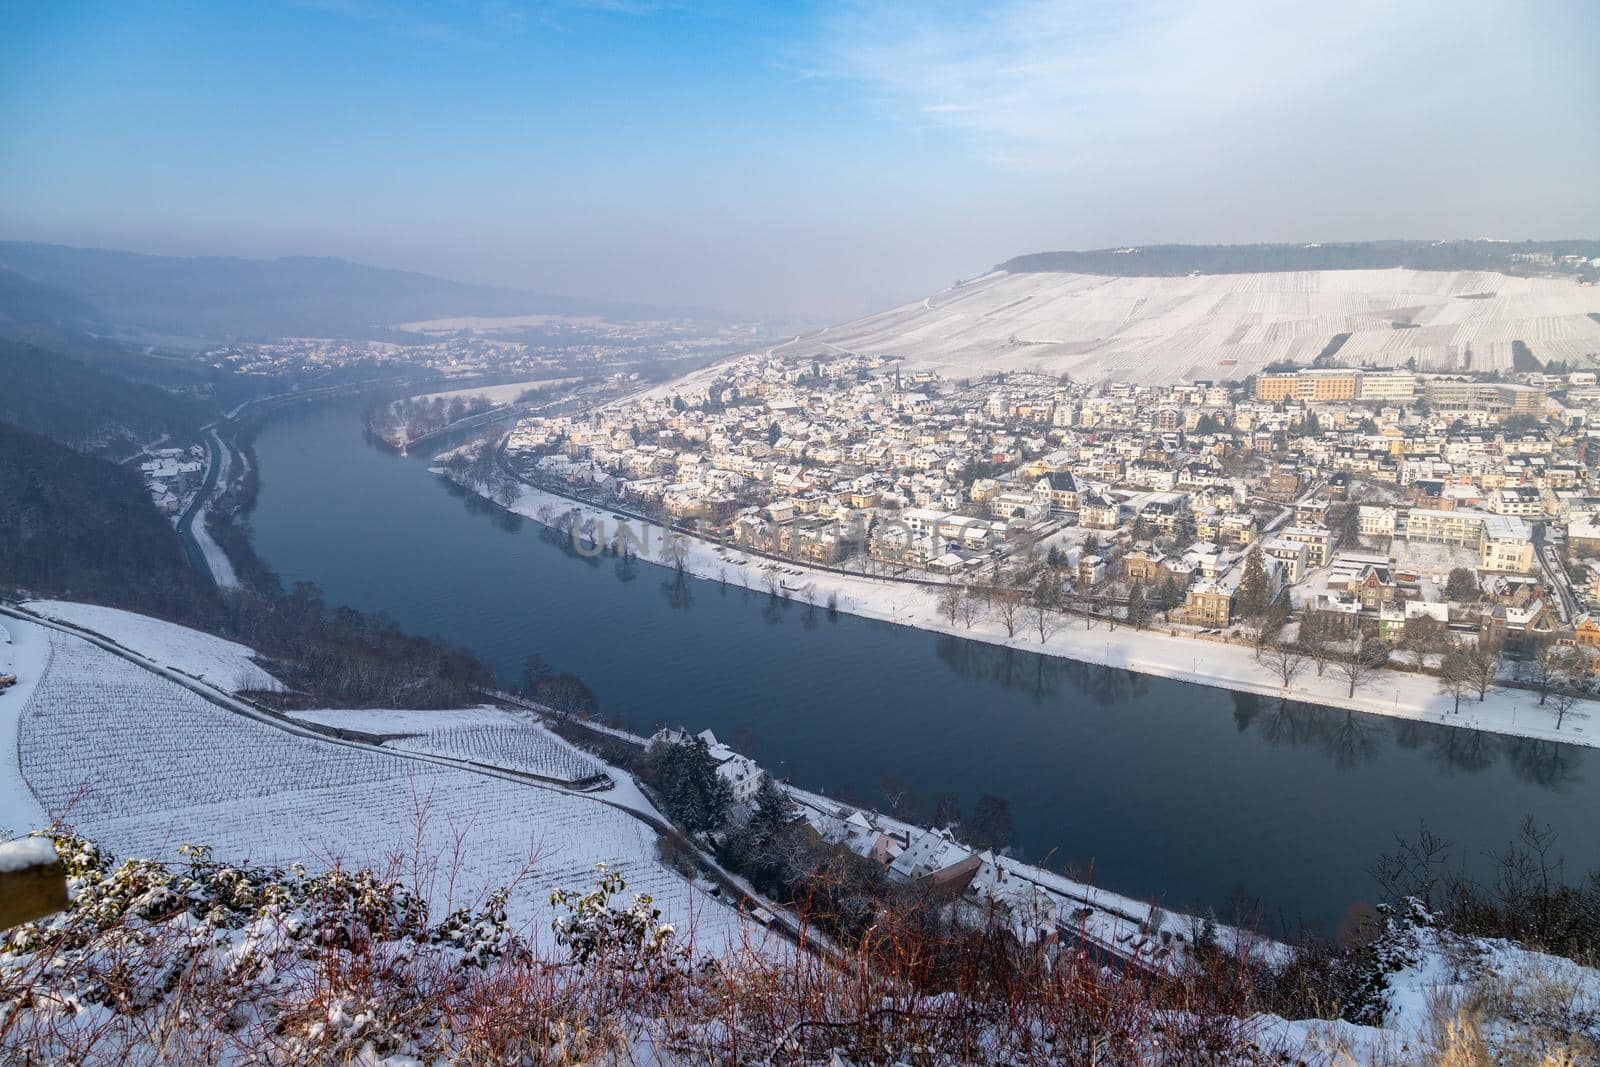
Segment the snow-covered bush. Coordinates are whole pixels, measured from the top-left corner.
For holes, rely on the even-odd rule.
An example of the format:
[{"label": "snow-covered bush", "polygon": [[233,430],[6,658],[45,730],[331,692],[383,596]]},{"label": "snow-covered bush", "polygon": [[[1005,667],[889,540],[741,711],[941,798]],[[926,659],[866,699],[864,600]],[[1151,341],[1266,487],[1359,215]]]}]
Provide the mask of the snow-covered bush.
[{"label": "snow-covered bush", "polygon": [[629,895],[619,872],[601,867],[596,886],[552,893],[554,953],[510,929],[503,893],[434,923],[424,901],[398,881],[369,870],[306,871],[220,864],[206,848],[184,847],[182,862],[115,861],[90,842],[63,833],[53,840],[69,874],[73,900],[65,913],[0,935],[0,1062],[105,1063],[650,1062],[948,1062],[1188,1064],[1590,1062],[1595,1055],[1597,972],[1565,960],[1442,930],[1420,905],[1386,914],[1366,960],[1380,1009],[1367,1027],[1338,1019],[1293,1021],[1271,1013],[1275,994],[1254,968],[1219,951],[1190,974],[1155,976],[1116,966],[1082,941],[1022,945],[999,925],[953,937],[935,936],[887,911],[861,942],[824,951],[732,951],[710,960],[664,923],[648,894]]}]

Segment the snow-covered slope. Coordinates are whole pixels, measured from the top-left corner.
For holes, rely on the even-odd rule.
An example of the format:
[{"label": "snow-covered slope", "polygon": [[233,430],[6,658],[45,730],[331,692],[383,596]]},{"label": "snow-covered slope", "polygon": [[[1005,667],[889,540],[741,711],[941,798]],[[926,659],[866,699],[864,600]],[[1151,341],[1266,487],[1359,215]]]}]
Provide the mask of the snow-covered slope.
[{"label": "snow-covered slope", "polygon": [[[304,863],[310,868],[368,865],[402,874],[442,909],[472,901],[496,886],[514,886],[509,909],[517,925],[547,931],[553,888],[590,888],[602,861],[623,874],[630,891],[652,894],[665,916],[713,950],[740,933],[737,914],[664,867],[655,856],[655,831],[625,811],[591,798],[294,734],[225,710],[175,683],[71,635],[24,621],[16,627],[51,648],[20,715],[20,772],[50,815],[63,814],[78,831],[118,855],[173,859],[181,843],[209,844],[219,860],[271,864]],[[7,795],[23,787],[8,780]]]},{"label": "snow-covered slope", "polygon": [[480,706],[475,708],[445,709],[311,709],[289,711],[289,717],[306,723],[379,735],[409,733],[422,733],[468,726],[499,726],[520,721],[514,714],[491,706]]},{"label": "snow-covered slope", "polygon": [[[1587,1062],[1580,1050],[1592,1050],[1600,1036],[1600,970],[1500,939],[1462,935],[1437,926],[1423,912],[1421,923],[1394,923],[1378,942],[1381,1025],[1357,1025],[1335,1020],[1288,1020],[1257,1016],[1257,1034],[1267,1045],[1300,1046],[1303,1062],[1335,1065],[1477,1063],[1549,1064]],[[1581,1055],[1568,1060],[1550,1052],[1556,1042]]]},{"label": "snow-covered slope", "polygon": [[232,692],[282,689],[281,683],[252,661],[255,651],[247,646],[186,627],[118,609],[97,605],[51,600],[30,601],[22,606],[42,616],[76,625],[108,638],[150,660]]},{"label": "snow-covered slope", "polygon": [[45,813],[20,775],[18,737],[22,712],[38,680],[46,670],[50,661],[51,647],[46,631],[0,616],[0,626],[6,633],[0,641],[0,675],[13,675],[18,682],[0,693],[0,839],[7,834],[23,834],[46,823]]},{"label": "snow-covered slope", "polygon": [[1390,269],[1157,277],[1115,277],[1062,273],[992,273],[929,298],[790,342],[774,351],[800,355],[852,352],[896,357],[955,376],[998,370],[1039,370],[1089,381],[1118,380],[1146,383],[1242,378],[1277,360],[1310,364],[1336,334],[1351,334],[1336,356],[1343,365],[1403,366],[1413,357],[1421,370],[1510,369],[1513,341],[1524,340],[1540,361],[1591,362],[1600,344],[1600,287],[1580,287],[1570,278],[1515,278],[1495,273]]}]

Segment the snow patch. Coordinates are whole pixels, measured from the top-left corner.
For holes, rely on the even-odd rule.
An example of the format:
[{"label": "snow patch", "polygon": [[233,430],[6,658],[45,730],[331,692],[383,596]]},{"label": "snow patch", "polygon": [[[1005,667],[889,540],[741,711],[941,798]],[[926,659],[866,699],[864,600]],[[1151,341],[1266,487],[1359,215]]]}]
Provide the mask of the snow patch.
[{"label": "snow patch", "polygon": [[58,857],[54,845],[47,837],[29,837],[0,843],[0,873],[12,873],[55,863]]},{"label": "snow patch", "polygon": [[127,611],[103,606],[54,600],[25,602],[24,607],[45,617],[93,631],[154,662],[205,681],[229,692],[252,690],[278,691],[283,685],[254,662],[255,651],[250,647],[187,627]]}]

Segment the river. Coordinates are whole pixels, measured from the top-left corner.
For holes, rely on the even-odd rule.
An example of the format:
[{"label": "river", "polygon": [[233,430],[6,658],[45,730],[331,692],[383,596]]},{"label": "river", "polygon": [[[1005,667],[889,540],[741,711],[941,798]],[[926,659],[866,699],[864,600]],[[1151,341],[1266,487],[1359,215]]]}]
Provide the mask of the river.
[{"label": "river", "polygon": [[364,440],[358,402],[337,402],[277,415],[256,438],[262,486],[252,521],[258,552],[286,580],[316,581],[331,602],[387,612],[410,630],[438,634],[478,652],[510,681],[529,652],[585,679],[607,713],[622,714],[636,731],[664,722],[711,729],[804,786],[877,804],[887,774],[903,780],[927,812],[940,793],[954,793],[967,811],[983,792],[1009,801],[1021,857],[1085,875],[1108,889],[1228,916],[1238,899],[1256,901],[1274,931],[1308,920],[1330,931],[1353,901],[1374,898],[1370,864],[1422,821],[1476,871],[1487,871],[1486,854],[1504,849],[1526,814],[1554,827],[1573,874],[1600,865],[1600,837],[1592,829],[1600,798],[1593,750],[1295,704],[1058,660],[790,604],[640,564],[620,574],[613,559],[588,560],[538,537],[538,527],[508,516],[427,473],[427,459],[398,457]]}]

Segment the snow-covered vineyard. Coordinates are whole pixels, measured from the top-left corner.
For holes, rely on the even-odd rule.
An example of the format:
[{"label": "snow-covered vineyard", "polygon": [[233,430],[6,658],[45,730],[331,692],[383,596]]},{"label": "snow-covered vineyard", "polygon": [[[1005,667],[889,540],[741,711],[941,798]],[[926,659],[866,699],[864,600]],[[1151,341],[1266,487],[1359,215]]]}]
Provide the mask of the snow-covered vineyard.
[{"label": "snow-covered vineyard", "polygon": [[152,617],[99,605],[57,600],[28,601],[23,607],[34,613],[92,631],[156,663],[232,692],[280,690],[282,684],[254,661],[255,651],[246,645]]},{"label": "snow-covered vineyard", "polygon": [[[666,917],[709,947],[741,934],[738,914],[660,863],[654,830],[622,809],[585,796],[295,734],[234,714],[183,687],[77,637],[39,625],[6,620],[18,642],[44,643],[49,653],[32,659],[45,665],[12,725],[23,778],[46,814],[63,814],[78,831],[116,854],[171,860],[183,843],[208,844],[222,861],[276,865],[404,867],[439,908],[473,902],[495,887],[510,884],[512,921],[535,936],[548,932],[550,891],[590,886],[602,861],[623,874],[630,891],[651,894]],[[599,766],[536,726],[484,725],[444,729],[417,739],[419,745],[516,764],[546,776],[590,773]]]},{"label": "snow-covered vineyard", "polygon": [[445,711],[394,709],[322,709],[289,712],[289,717],[298,722],[380,738],[385,747],[411,752],[442,756],[576,786],[603,783],[607,778],[606,767],[548,731],[530,712],[485,706]]},{"label": "snow-covered vineyard", "polygon": [[522,723],[509,723],[504,725],[469,726],[440,729],[390,742],[390,747],[464,759],[571,783],[598,778],[605,772],[596,761],[576,751],[537,725]]},{"label": "snow-covered vineyard", "polygon": [[1113,277],[1064,273],[993,273],[920,301],[801,338],[774,351],[794,355],[857,351],[900,357],[909,367],[929,366],[955,378],[1000,370],[1069,373],[1077,380],[1165,384],[1197,379],[1241,379],[1273,362],[1291,361],[1308,366],[1336,335],[1349,334],[1338,351],[1341,365],[1399,367],[1414,359],[1422,371],[1511,370],[1514,341],[1523,341],[1539,361],[1580,361],[1600,345],[1600,288],[1576,286],[1570,279],[1520,278],[1485,272],[1430,272],[1395,269],[1212,275],[1184,277]]}]

